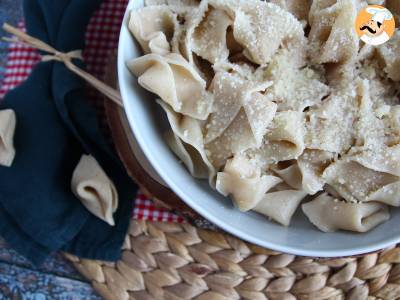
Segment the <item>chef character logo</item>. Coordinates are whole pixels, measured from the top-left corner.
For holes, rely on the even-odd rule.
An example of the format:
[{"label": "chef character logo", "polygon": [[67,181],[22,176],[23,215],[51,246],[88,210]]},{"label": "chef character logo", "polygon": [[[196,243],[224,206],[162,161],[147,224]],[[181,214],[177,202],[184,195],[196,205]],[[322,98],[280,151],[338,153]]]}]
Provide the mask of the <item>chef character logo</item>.
[{"label": "chef character logo", "polygon": [[376,46],[384,43],[388,41],[392,36],[394,32],[395,28],[395,22],[393,16],[390,11],[386,8],[378,5],[370,5],[361,11],[358,16],[356,20],[356,30],[361,40],[367,44]]}]

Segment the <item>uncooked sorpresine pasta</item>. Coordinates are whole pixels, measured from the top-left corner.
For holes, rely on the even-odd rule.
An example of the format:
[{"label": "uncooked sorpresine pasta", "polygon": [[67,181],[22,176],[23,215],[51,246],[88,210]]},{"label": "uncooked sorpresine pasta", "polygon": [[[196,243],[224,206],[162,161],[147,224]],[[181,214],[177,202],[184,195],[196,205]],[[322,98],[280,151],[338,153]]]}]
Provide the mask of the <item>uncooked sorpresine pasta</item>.
[{"label": "uncooked sorpresine pasta", "polygon": [[[369,3],[359,0],[273,0],[269,2],[256,0],[148,0],[145,7],[130,12],[129,29],[143,50],[143,56],[128,61],[127,65],[142,87],[154,93],[158,102],[166,113],[171,129],[165,136],[168,144],[194,177],[208,179],[211,187],[223,195],[231,198],[236,207],[242,211],[254,211],[288,227],[295,211],[300,207],[310,222],[323,231],[348,230],[364,233],[390,218],[388,206],[400,207],[400,107],[399,103],[400,71],[400,32],[397,28],[393,38],[384,45],[377,47],[361,44],[354,28],[355,15]],[[396,14],[396,7],[389,1]]]}]

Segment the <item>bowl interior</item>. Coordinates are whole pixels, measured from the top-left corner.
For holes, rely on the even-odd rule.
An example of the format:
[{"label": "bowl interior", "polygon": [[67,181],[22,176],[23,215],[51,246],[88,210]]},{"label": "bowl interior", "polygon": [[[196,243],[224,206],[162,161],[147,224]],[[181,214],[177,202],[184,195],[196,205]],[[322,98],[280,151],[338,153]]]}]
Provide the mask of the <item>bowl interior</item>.
[{"label": "bowl interior", "polygon": [[[137,84],[137,80],[129,71],[126,66],[126,61],[142,55],[140,48],[127,29],[128,16],[126,12],[120,35],[118,54],[118,78],[125,109],[129,123],[142,150],[155,169],[165,182],[190,206],[199,213],[226,231],[243,239],[261,246],[275,250],[298,255],[325,257],[346,256],[375,251],[396,243],[400,241],[400,211],[396,209],[391,210],[391,219],[368,233],[361,234],[346,232],[324,233],[315,228],[306,218],[299,208],[293,218],[290,227],[286,228],[268,220],[264,217],[253,212],[243,213],[234,208],[231,201],[210,188],[206,180],[200,180],[193,178],[168,147],[163,138],[163,133],[169,126],[162,110],[155,102],[155,96],[147,92]],[[126,11],[143,6],[143,0],[131,0]]]}]

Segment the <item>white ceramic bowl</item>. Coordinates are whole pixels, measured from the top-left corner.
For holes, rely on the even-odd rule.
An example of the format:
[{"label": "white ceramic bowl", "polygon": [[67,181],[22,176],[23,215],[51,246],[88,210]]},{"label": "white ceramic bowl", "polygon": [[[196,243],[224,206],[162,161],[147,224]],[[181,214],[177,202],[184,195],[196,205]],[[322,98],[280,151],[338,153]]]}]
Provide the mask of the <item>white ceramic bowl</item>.
[{"label": "white ceramic bowl", "polygon": [[[378,250],[396,243],[400,241],[400,209],[392,209],[390,220],[367,233],[361,234],[346,232],[324,233],[315,228],[305,217],[299,208],[289,227],[284,227],[268,220],[264,217],[253,212],[243,213],[234,208],[230,200],[222,196],[208,186],[207,181],[193,178],[168,147],[163,138],[162,134],[168,126],[164,113],[154,100],[155,96],[147,92],[137,84],[137,80],[129,71],[126,66],[126,62],[131,59],[142,55],[140,48],[127,29],[128,14],[126,12],[120,35],[118,54],[118,79],[126,113],[132,130],[141,149],[156,171],[175,193],[197,212],[226,231],[242,239],[270,249],[298,255],[322,257],[330,257],[354,255]],[[131,0],[126,11],[143,6],[143,0]]]}]

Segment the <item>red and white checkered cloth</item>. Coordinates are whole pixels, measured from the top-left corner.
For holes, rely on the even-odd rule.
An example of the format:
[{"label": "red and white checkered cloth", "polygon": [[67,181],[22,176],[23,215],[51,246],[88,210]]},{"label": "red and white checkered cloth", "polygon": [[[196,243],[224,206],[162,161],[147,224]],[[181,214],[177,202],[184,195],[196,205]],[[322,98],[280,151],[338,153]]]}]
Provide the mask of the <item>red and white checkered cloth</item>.
[{"label": "red and white checkered cloth", "polygon": [[[93,15],[88,26],[86,34],[86,47],[83,54],[86,65],[89,72],[99,78],[103,78],[108,59],[112,53],[117,47],[119,32],[125,10],[128,0],[105,0],[97,11]],[[36,50],[24,45],[12,43],[9,47],[9,51],[3,81],[0,90],[0,100],[9,91],[25,80],[29,75],[32,69],[41,59],[40,55]],[[182,217],[172,213],[167,210],[155,207],[154,202],[139,191],[136,197],[133,212],[133,218],[154,221],[179,222],[180,223],[184,221]],[[97,94],[92,91],[89,95],[91,102],[98,106],[98,111],[102,112],[102,101]],[[20,29],[24,30],[24,23],[22,22],[18,25]]]}]

